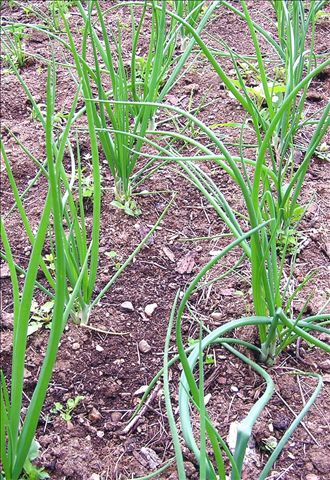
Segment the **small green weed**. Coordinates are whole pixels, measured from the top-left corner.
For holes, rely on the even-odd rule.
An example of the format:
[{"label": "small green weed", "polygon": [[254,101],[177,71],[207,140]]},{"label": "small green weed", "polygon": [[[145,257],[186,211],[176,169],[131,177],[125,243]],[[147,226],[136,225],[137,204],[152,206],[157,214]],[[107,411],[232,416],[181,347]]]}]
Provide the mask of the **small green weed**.
[{"label": "small green weed", "polygon": [[38,468],[31,463],[38,458],[40,453],[40,445],[34,438],[31,445],[28,456],[24,464],[24,476],[19,480],[38,480],[50,478],[47,472],[42,468]]},{"label": "small green weed", "polygon": [[110,252],[105,252],[105,255],[110,259],[111,263],[111,264],[115,270],[119,270],[121,268],[122,264],[119,260],[118,262],[118,256],[117,252],[113,251],[108,251]]},{"label": "small green weed", "polygon": [[81,183],[82,185],[82,194],[83,198],[93,198],[94,192],[94,185],[93,176],[91,175],[86,176],[82,177]]},{"label": "small green weed", "polygon": [[73,6],[77,5],[77,0],[53,0],[49,1],[48,6],[50,12],[52,16],[52,21],[54,30],[59,31],[61,31],[61,21],[62,15],[68,16],[70,10]]},{"label": "small green weed", "polygon": [[114,199],[110,204],[124,211],[127,215],[135,217],[140,215],[141,214],[141,210],[133,199],[129,199],[131,200],[126,200],[122,202],[115,200]]},{"label": "small green weed", "polygon": [[55,403],[53,408],[51,411],[51,413],[58,414],[59,414],[62,419],[67,423],[71,421],[73,411],[84,398],[85,397],[79,395],[74,398],[69,398],[66,403],[66,405],[61,404],[63,403],[57,402]]},{"label": "small green weed", "polygon": [[270,437],[263,439],[262,442],[261,449],[265,451],[270,453],[274,451],[277,446],[278,442],[276,438],[274,436],[270,436]]},{"label": "small green weed", "polygon": [[55,259],[53,254],[51,252],[50,254],[46,254],[43,258],[45,262],[48,269],[49,270],[52,272],[55,272]]},{"label": "small green weed", "polygon": [[34,333],[44,326],[46,328],[50,328],[53,312],[54,305],[54,301],[48,301],[41,305],[40,306],[33,298],[31,306],[31,311],[32,315],[28,327],[28,336]]}]

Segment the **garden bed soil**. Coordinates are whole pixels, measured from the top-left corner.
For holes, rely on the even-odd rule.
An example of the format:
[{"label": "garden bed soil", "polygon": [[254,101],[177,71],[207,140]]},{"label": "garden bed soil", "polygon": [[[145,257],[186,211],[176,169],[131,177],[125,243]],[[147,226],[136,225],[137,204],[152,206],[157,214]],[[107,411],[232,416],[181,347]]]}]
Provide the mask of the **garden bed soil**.
[{"label": "garden bed soil", "polygon": [[[137,218],[129,217],[111,205],[111,192],[105,188],[102,199],[102,223],[99,270],[95,292],[99,292],[116,270],[105,253],[116,250],[120,262],[126,259],[157,219],[176,191],[176,198],[169,212],[152,238],[91,313],[90,326],[108,333],[81,327],[69,322],[62,340],[55,369],[37,432],[37,438],[41,445],[41,455],[38,461],[54,480],[123,479],[147,474],[174,455],[161,387],[135,426],[126,434],[122,432],[140,398],[139,389],[148,384],[162,366],[164,343],[171,307],[177,290],[185,288],[194,275],[210,258],[210,252],[228,244],[228,238],[188,241],[194,237],[211,237],[228,232],[216,214],[194,187],[172,165],[157,173],[139,190],[156,193],[137,196],[142,215]],[[324,378],[324,389],[300,427],[296,430],[274,467],[271,479],[305,480],[330,479],[330,357],[302,341],[299,351],[292,345],[269,370],[275,381],[276,393],[254,428],[250,455],[242,478],[254,480],[269,455],[267,448],[270,437],[279,439],[311,394],[317,380],[295,373],[299,371],[320,373]],[[309,312],[316,313],[329,295],[330,219],[330,163],[314,158],[306,178],[302,203],[311,203],[300,229],[305,242],[297,260],[296,280],[301,280],[314,267],[318,272],[294,306],[298,312],[311,290],[314,294],[309,303]],[[265,386],[260,377],[221,347],[213,347],[215,363],[205,370],[206,393],[211,395],[207,408],[221,434],[226,438],[232,422],[241,420],[262,393]],[[36,167],[23,153],[7,132],[8,127],[40,160],[44,159],[44,134],[38,123],[31,118],[31,109],[18,80],[2,66],[2,135],[19,189],[23,191],[36,172]],[[197,291],[193,297],[192,306],[210,329],[253,311],[248,280],[250,267],[244,262],[237,273],[220,282]],[[172,91],[167,101],[185,108],[191,100],[196,107],[205,94],[216,102],[201,109],[200,116],[206,123],[228,122],[243,118],[243,113],[222,87],[217,76],[205,61],[198,60],[195,67]],[[6,217],[14,200],[2,166],[2,190],[1,207],[16,260],[23,266],[27,265],[30,247],[16,210]],[[245,53],[254,51],[243,25],[231,13],[221,13],[207,27],[214,43],[218,35]],[[12,301],[10,283],[6,268],[2,263],[2,293],[1,362],[7,375],[10,371],[12,324]],[[48,337],[48,330],[42,329],[29,337],[25,378],[26,396],[30,398],[36,384]],[[45,102],[46,67],[35,59],[20,71],[38,102]],[[42,179],[27,196],[25,204],[32,226],[36,228],[47,190],[46,183]],[[59,65],[57,75],[58,109],[68,109],[75,92],[69,72]],[[314,81],[307,108],[319,109],[330,93],[330,72]],[[58,45],[33,31],[25,43],[28,51],[49,57],[51,43],[59,59],[62,53]],[[223,173],[206,165],[232,205],[244,212],[244,205],[235,188]],[[84,397],[73,413],[71,422],[66,422],[51,412],[56,402],[63,402],[78,395]],[[271,8],[268,2],[248,1],[255,19],[271,29]],[[323,21],[318,27],[316,44],[319,53],[329,52],[329,21]],[[187,315],[183,326],[186,339],[198,337],[198,326],[192,317]],[[195,458],[185,449],[187,478],[199,479]],[[237,249],[230,252],[213,275],[222,273],[240,257]],[[25,21],[20,10],[4,5],[2,17]],[[174,366],[171,381],[174,409],[177,405],[177,386],[180,370]],[[107,166],[102,163],[103,186],[112,185]],[[158,478],[177,478],[173,465]],[[245,340],[256,341],[256,332],[246,327]],[[144,313],[145,306],[157,302],[157,307],[150,317]],[[121,303],[131,301],[134,311],[123,311]],[[223,129],[223,134],[237,138],[237,130]],[[143,339],[151,348],[144,353],[138,345]],[[74,11],[70,21],[80,25],[79,15]],[[36,291],[36,300],[42,303],[46,299]],[[83,153],[88,153],[88,138],[82,146]],[[43,2],[30,2],[43,8]],[[125,17],[124,6],[119,15]]]}]

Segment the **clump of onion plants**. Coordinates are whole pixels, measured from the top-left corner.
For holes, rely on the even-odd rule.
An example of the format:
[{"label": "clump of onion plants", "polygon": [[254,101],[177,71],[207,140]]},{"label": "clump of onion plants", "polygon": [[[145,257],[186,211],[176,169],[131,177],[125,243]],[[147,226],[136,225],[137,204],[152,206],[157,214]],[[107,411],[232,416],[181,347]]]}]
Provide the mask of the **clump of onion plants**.
[{"label": "clump of onion plants", "polygon": [[[6,376],[1,370],[1,386],[0,403],[1,409],[0,450],[2,467],[5,479],[19,480],[22,471],[45,478],[47,473],[35,470],[30,461],[36,457],[37,444],[34,439],[41,411],[53,370],[62,334],[70,316],[80,323],[87,323],[90,312],[150,238],[174,201],[169,202],[153,227],[111,278],[101,291],[95,293],[95,286],[99,256],[99,243],[101,208],[101,181],[96,132],[93,123],[92,103],[88,103],[86,108],[91,148],[91,165],[93,181],[93,211],[89,229],[84,212],[84,186],[78,140],[76,158],[69,136],[75,117],[75,112],[80,92],[78,88],[63,129],[55,132],[55,63],[48,71],[46,112],[41,112],[26,84],[19,75],[20,80],[37,111],[46,136],[46,162],[41,162],[16,138],[24,153],[38,166],[39,170],[29,187],[20,194],[5,147],[1,142],[1,151],[15,203],[13,208],[17,208],[32,249],[27,269],[23,269],[16,263],[5,224],[5,217],[1,219],[2,258],[8,263],[12,285],[14,323],[11,373]],[[24,373],[30,317],[34,309],[34,295],[37,288],[51,298],[52,308],[47,349],[33,395],[27,406],[27,412],[23,414]],[[32,229],[24,204],[24,198],[32,186],[42,175],[47,182],[48,190],[37,230]],[[69,152],[71,172],[67,172],[64,160],[65,151]],[[24,282],[21,289],[18,274],[23,274]],[[50,244],[52,254],[44,255]],[[42,279],[37,280],[40,269],[43,274]]]},{"label": "clump of onion plants", "polygon": [[[194,28],[197,26],[199,17],[200,16],[205,5],[205,2],[202,0],[174,0],[173,5],[175,13],[182,18],[187,22]],[[181,27],[178,33],[178,37],[181,49],[183,52],[189,43],[190,39],[189,31],[185,27]]]},{"label": "clump of onion plants", "polygon": [[9,65],[13,62],[19,69],[25,66],[27,60],[27,56],[24,44],[24,40],[27,36],[24,25],[13,25],[8,26],[7,28],[1,28],[2,38],[2,57],[4,64]]},{"label": "clump of onion plants", "polygon": [[[249,244],[242,242],[242,246],[251,263],[254,306],[256,315],[269,315],[273,317],[278,309],[283,309],[287,314],[283,292],[283,276],[287,246],[282,247],[279,258],[278,238],[288,226],[292,226],[297,216],[298,200],[312,156],[328,130],[330,125],[330,102],[319,113],[319,118],[302,119],[302,113],[308,87],[314,77],[330,64],[329,59],[312,68],[312,52],[305,61],[305,55],[297,56],[301,63],[299,70],[294,76],[291,66],[283,65],[287,76],[283,84],[285,91],[274,103],[272,88],[269,84],[267,69],[262,56],[256,34],[259,30],[252,21],[244,1],[239,15],[247,21],[255,47],[266,100],[264,110],[259,110],[257,101],[247,90],[243,78],[240,76],[240,89],[226,74],[203,40],[187,22],[181,21],[189,30],[229,91],[231,95],[237,99],[246,111],[249,123],[253,125],[257,145],[255,158],[248,158],[243,155],[244,146],[240,146],[241,155],[233,156],[214,130],[206,125],[196,117],[176,107],[164,107],[181,115],[195,124],[208,139],[207,147],[185,135],[181,135],[188,145],[192,145],[201,153],[193,156],[184,156],[171,145],[171,149],[159,147],[160,151],[168,154],[157,157],[163,159],[173,157],[181,166],[185,173],[204,194],[217,211],[234,236],[238,237],[242,236],[243,228],[237,215],[213,180],[198,166],[197,161],[213,161],[222,168],[238,186],[244,200],[250,227],[255,228],[263,221],[272,219],[270,226],[251,236]],[[303,19],[297,14],[301,12],[301,2],[293,2],[290,9],[280,19],[285,25],[281,27],[286,33],[288,38],[294,38],[294,32],[304,19],[308,26],[312,21],[309,13]],[[264,361],[269,360],[281,351],[276,328],[268,329],[261,326],[259,332]],[[304,149],[302,162],[298,165],[294,165],[295,138],[306,123],[314,125],[314,131]],[[279,61],[290,60],[297,70],[296,48],[285,42],[286,51],[282,51],[281,44],[276,44],[281,53]],[[243,135],[248,121],[241,124]],[[259,31],[268,40],[268,35],[263,31]],[[275,40],[269,39],[270,45],[274,45]],[[307,69],[303,69],[307,61]],[[243,144],[242,134],[240,140]]]},{"label": "clump of onion plants", "polygon": [[[283,237],[283,232],[297,227],[300,206],[298,202],[312,157],[330,126],[330,102],[316,114],[305,118],[304,110],[308,89],[313,79],[330,64],[328,59],[316,65],[313,51],[315,16],[325,2],[311,2],[308,9],[303,2],[274,2],[280,40],[274,38],[252,20],[246,2],[242,0],[240,9],[229,2],[216,2],[220,7],[229,9],[245,20],[254,46],[260,84],[258,91],[253,91],[242,74],[239,64],[240,56],[227,46],[227,51],[232,60],[236,79],[227,74],[212,51],[193,27],[174,12],[170,13],[189,31],[232,97],[244,108],[247,117],[241,123],[241,133],[238,141],[239,155],[233,155],[224,141],[215,130],[194,116],[176,107],[165,105],[161,107],[182,116],[203,134],[203,143],[183,132],[158,132],[163,140],[168,140],[168,144],[147,141],[160,152],[156,159],[177,162],[184,173],[203,194],[214,208],[235,239],[204,266],[186,290],[181,301],[177,297],[172,312],[165,352],[163,376],[165,388],[169,396],[168,370],[170,365],[179,360],[183,368],[179,390],[179,407],[182,434],[189,449],[194,453],[200,467],[200,478],[226,480],[229,471],[233,480],[241,479],[245,454],[253,426],[274,392],[274,386],[266,366],[274,363],[280,353],[299,338],[330,354],[330,346],[312,334],[316,332],[330,333],[327,327],[330,315],[321,313],[306,318],[303,311],[295,318],[291,308],[293,297],[299,293],[301,286],[296,287],[293,295],[288,293],[293,279],[294,265],[287,269],[287,254],[289,250],[289,237]],[[182,320],[192,294],[197,290],[199,283],[230,250],[239,245],[250,262],[254,315],[228,322],[214,331],[208,331],[200,319],[200,337],[196,345],[185,349],[182,333]],[[231,451],[212,423],[204,405],[204,350],[213,343],[219,343],[264,378],[265,392],[238,426],[235,449]],[[223,170],[237,186],[245,204],[244,216],[238,214],[219,186],[198,164],[205,161],[212,162]],[[297,417],[284,434],[265,464],[258,478],[265,480],[286,443],[315,400],[322,387],[322,378],[316,374],[300,374],[314,376],[318,382],[315,390]],[[165,399],[173,437],[179,478],[186,478],[180,439],[174,419],[170,398]],[[302,148],[302,161],[296,165],[294,154],[297,148],[297,137],[306,125],[313,125],[313,130],[306,145]],[[259,341],[256,346],[240,340],[239,328],[246,325],[258,327]],[[258,36],[266,40],[277,56],[276,72],[270,69],[260,47]],[[255,157],[245,153],[244,133],[246,128],[253,129],[255,140]],[[178,356],[168,360],[168,348],[171,329],[175,321]],[[191,417],[191,408],[199,412],[199,436],[194,432]],[[181,149],[175,147],[175,138],[194,149],[194,154],[184,154]],[[234,344],[257,353],[258,364],[236,348]],[[307,49],[307,34],[311,28],[311,50]],[[235,338],[229,335],[235,329]]]},{"label": "clump of onion plants", "polygon": [[[13,337],[11,374],[7,379],[1,370],[1,427],[0,432],[2,468],[6,479],[18,480],[23,469],[27,472],[32,472],[31,462],[34,437],[42,407],[51,377],[62,334],[76,297],[87,265],[86,260],[71,294],[67,298],[67,288],[66,273],[67,261],[65,256],[62,200],[58,184],[58,180],[60,176],[65,144],[68,136],[69,128],[65,130],[57,149],[53,148],[54,137],[53,124],[55,88],[55,78],[49,68],[47,87],[47,111],[45,125],[47,162],[44,167],[47,173],[48,185],[48,191],[41,215],[38,228],[32,240],[32,249],[22,289],[20,287],[13,254],[3,218],[1,228],[1,236],[7,262],[9,267],[12,285],[13,299]],[[23,416],[24,371],[26,359],[27,337],[30,314],[42,252],[45,245],[50,219],[53,223],[55,254],[54,305],[52,322],[46,352],[34,391],[25,414]],[[2,147],[2,153],[6,159],[6,152]],[[23,212],[21,203],[18,208]]]},{"label": "clump of onion plants", "polygon": [[[86,102],[94,101],[93,112],[97,133],[114,180],[115,206],[124,205],[126,212],[133,215],[139,212],[132,199],[132,190],[135,179],[139,178],[152,163],[135,172],[136,163],[143,143],[143,138],[147,132],[155,130],[156,126],[155,114],[158,107],[144,102],[160,102],[178,79],[195,42],[192,38],[181,56],[175,56],[175,39],[177,32],[181,27],[174,18],[169,17],[167,11],[168,2],[162,2],[161,7],[155,2],[145,1],[141,4],[136,2],[126,2],[125,7],[130,10],[130,25],[117,24],[117,32],[107,27],[105,16],[122,5],[118,4],[103,12],[98,2],[94,3],[98,19],[91,18],[92,2],[86,12],[82,3],[78,1],[78,7],[85,23],[81,56],[77,54],[77,49],[68,22],[64,19],[69,40],[70,49],[74,57],[78,76],[83,85]],[[123,28],[130,29],[131,38],[130,61],[126,59],[123,51],[122,32]],[[145,35],[145,26],[151,20],[151,31],[147,36],[148,40],[146,52],[140,55],[141,42]],[[196,30],[201,32],[215,7],[210,7],[201,18]],[[87,47],[92,48],[94,65],[90,65],[87,58]],[[111,86],[108,91],[104,84],[103,77],[110,79]],[[137,6],[142,7],[139,18],[134,11]],[[97,95],[93,94],[96,87]]]}]

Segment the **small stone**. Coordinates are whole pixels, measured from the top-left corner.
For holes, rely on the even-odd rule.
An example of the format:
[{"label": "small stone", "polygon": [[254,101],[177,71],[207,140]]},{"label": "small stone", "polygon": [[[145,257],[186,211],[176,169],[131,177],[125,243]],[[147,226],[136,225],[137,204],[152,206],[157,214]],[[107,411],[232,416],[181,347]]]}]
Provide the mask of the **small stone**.
[{"label": "small stone", "polygon": [[122,416],[120,412],[112,412],[111,415],[111,421],[114,423],[119,423],[121,419],[121,415]]},{"label": "small stone", "polygon": [[0,267],[0,278],[5,278],[10,277],[10,272],[9,268],[7,264],[2,264]]},{"label": "small stone", "polygon": [[100,420],[101,416],[100,412],[94,407],[93,407],[88,416],[89,420],[92,422],[98,422],[96,421]]},{"label": "small stone", "polygon": [[306,476],[306,480],[320,480],[320,477],[314,474],[309,474]]},{"label": "small stone", "polygon": [[136,396],[143,395],[146,391],[148,389],[148,385],[144,385],[142,386],[138,389],[135,391],[133,395]]},{"label": "small stone", "polygon": [[27,379],[31,377],[32,375],[32,374],[28,369],[24,368],[24,378]]},{"label": "small stone", "polygon": [[145,314],[150,317],[154,312],[157,307],[158,307],[157,303],[152,303],[154,304],[148,304],[145,308]]},{"label": "small stone", "polygon": [[76,342],[72,344],[72,349],[75,350],[75,351],[80,349],[80,344],[77,342]]},{"label": "small stone", "polygon": [[103,431],[97,431],[97,433],[96,433],[99,438],[103,438],[105,434],[105,432]]},{"label": "small stone", "polygon": [[99,477],[101,476],[95,473],[94,473],[90,476],[89,480],[100,480],[101,477]]},{"label": "small stone", "polygon": [[239,425],[239,421],[235,421],[230,424],[227,438],[227,442],[229,447],[231,451],[234,451],[236,443],[237,437],[237,433]]},{"label": "small stone", "polygon": [[217,321],[221,320],[222,316],[222,314],[218,312],[214,312],[211,314],[211,318]]},{"label": "small stone", "polygon": [[206,396],[205,394],[204,401],[204,405],[206,406],[209,402],[211,398],[211,394],[209,392]]},{"label": "small stone", "polygon": [[210,256],[214,257],[220,254],[221,252],[221,250],[211,250],[209,253]]},{"label": "small stone", "polygon": [[134,312],[134,308],[132,303],[128,301],[124,301],[126,302],[123,302],[120,306],[122,310],[122,311],[130,313],[130,312]]},{"label": "small stone", "polygon": [[231,386],[230,389],[232,392],[237,393],[239,389],[235,386]]},{"label": "small stone", "polygon": [[105,351],[104,350],[104,348],[102,346],[98,345],[96,345],[96,351],[101,352]]},{"label": "small stone", "polygon": [[141,340],[138,345],[139,349],[141,353],[148,353],[151,349],[151,347],[146,340]]}]

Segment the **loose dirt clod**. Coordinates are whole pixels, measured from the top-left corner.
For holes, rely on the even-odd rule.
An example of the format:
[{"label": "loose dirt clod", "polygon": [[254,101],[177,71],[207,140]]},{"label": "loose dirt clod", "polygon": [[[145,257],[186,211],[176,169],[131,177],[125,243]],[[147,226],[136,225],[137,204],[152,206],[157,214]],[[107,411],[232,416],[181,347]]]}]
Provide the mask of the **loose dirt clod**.
[{"label": "loose dirt clod", "polygon": [[111,421],[116,424],[120,422],[121,418],[121,416],[122,416],[120,412],[112,412],[111,415]]},{"label": "loose dirt clod", "polygon": [[92,422],[97,422],[101,417],[101,413],[94,407],[93,407],[88,416],[89,420]]},{"label": "loose dirt clod", "polygon": [[4,328],[13,330],[13,320],[14,316],[13,313],[10,313],[2,311],[1,314],[1,327]]}]

